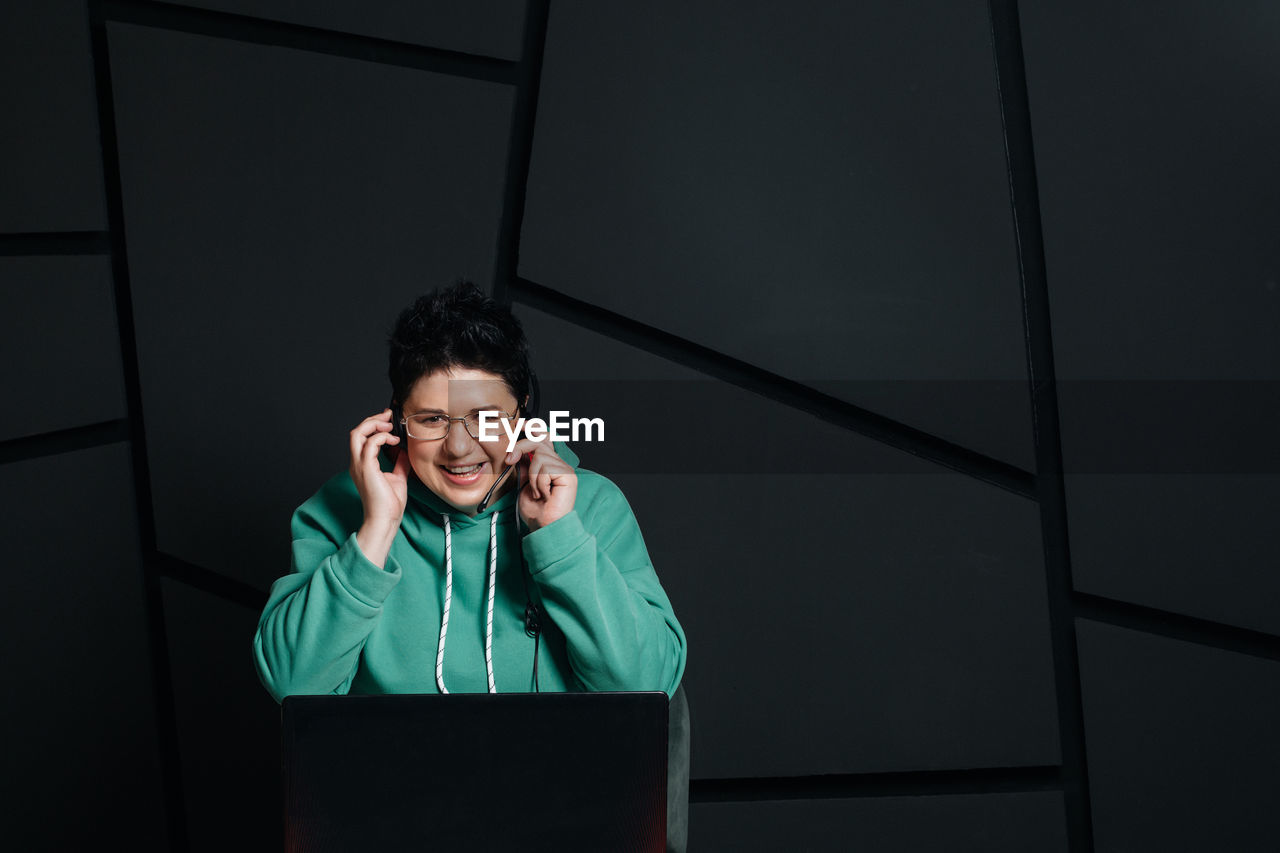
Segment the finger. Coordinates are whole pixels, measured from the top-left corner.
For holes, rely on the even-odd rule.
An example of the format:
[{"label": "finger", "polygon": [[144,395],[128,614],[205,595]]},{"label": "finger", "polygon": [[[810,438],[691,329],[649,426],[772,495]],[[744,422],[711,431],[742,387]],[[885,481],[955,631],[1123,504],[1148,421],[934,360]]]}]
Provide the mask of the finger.
[{"label": "finger", "polygon": [[552,487],[552,472],[544,467],[538,478],[539,490],[543,495],[550,496]]},{"label": "finger", "polygon": [[529,470],[534,458],[534,454],[530,451],[523,454],[516,454],[513,462],[510,455],[504,458],[504,464],[510,466],[516,466],[518,472],[527,480],[529,477]]},{"label": "finger", "polygon": [[361,457],[361,453],[366,439],[359,426],[351,431],[349,438],[349,443],[350,455],[353,463],[357,462]]},{"label": "finger", "polygon": [[547,455],[554,458],[559,458],[549,441],[526,439],[519,440],[506,455],[507,464],[512,464],[519,456],[532,452],[536,455]]},{"label": "finger", "polygon": [[379,433],[369,437],[365,442],[361,454],[361,463],[367,476],[375,474],[381,470],[377,457],[379,448],[385,444],[396,444],[399,440],[397,436],[387,433]]},{"label": "finger", "polygon": [[407,478],[407,475],[409,467],[408,454],[405,450],[401,449],[397,454],[396,462],[392,473],[399,478]]},{"label": "finger", "polygon": [[542,461],[535,455],[531,453],[526,463],[527,469],[527,474],[531,496],[538,500],[541,496],[538,489],[538,478],[540,474],[542,466]]},{"label": "finger", "polygon": [[505,453],[504,462],[507,464],[514,464],[522,456],[526,455],[533,450],[534,443],[528,439],[521,439],[509,450]]},{"label": "finger", "polygon": [[392,430],[391,409],[384,409],[382,413],[370,416],[361,421],[350,433],[350,452],[353,460],[360,458],[366,437],[381,430]]},{"label": "finger", "polygon": [[372,459],[376,459],[379,448],[394,436],[388,433],[377,433],[367,438],[362,445],[361,450],[361,461],[366,464]]}]

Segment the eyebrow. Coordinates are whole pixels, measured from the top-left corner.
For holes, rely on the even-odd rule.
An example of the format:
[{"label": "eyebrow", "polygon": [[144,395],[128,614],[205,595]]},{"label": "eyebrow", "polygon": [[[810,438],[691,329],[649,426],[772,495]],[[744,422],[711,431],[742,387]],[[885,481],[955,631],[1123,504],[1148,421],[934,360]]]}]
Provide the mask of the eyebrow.
[{"label": "eyebrow", "polygon": [[[483,411],[507,411],[502,406],[491,404],[475,407],[466,414],[472,414]],[[411,412],[409,416],[415,416],[421,414],[431,414],[448,415],[443,410],[431,408],[424,408]]]}]

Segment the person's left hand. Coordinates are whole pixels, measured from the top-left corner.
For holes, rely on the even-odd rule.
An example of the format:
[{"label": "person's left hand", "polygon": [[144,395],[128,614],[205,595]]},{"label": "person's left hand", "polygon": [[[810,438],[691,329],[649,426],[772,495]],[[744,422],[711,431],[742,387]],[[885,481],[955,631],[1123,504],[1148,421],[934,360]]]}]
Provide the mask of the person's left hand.
[{"label": "person's left hand", "polygon": [[524,469],[525,484],[518,497],[519,512],[531,530],[536,530],[561,518],[573,509],[576,497],[577,485],[576,471],[556,453],[550,441],[535,441],[526,438],[519,441],[505,458],[506,464],[515,464],[517,460]]}]

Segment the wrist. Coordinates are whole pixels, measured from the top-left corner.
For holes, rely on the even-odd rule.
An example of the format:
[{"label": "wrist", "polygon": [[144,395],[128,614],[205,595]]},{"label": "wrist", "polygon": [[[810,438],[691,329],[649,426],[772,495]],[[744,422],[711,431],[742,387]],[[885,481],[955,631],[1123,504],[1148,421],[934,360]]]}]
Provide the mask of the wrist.
[{"label": "wrist", "polygon": [[398,521],[394,522],[386,520],[374,520],[366,519],[356,534],[357,545],[368,560],[378,566],[384,566],[391,546],[399,527]]},{"label": "wrist", "polygon": [[394,536],[400,525],[400,518],[377,518],[365,516],[360,529],[360,533],[366,533],[372,536],[385,537]]}]

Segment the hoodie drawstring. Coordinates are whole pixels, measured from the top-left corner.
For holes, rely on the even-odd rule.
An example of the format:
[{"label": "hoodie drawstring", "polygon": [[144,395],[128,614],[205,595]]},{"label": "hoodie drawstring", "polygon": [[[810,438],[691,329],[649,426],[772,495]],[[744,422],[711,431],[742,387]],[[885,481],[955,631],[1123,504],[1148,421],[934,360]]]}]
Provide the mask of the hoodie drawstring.
[{"label": "hoodie drawstring", "polygon": [[[451,527],[449,514],[442,514],[445,538],[445,568],[446,574],[444,603],[441,628],[439,638],[435,673],[437,686],[441,694],[448,694],[443,678],[443,664],[451,602],[452,588]],[[492,661],[492,643],[493,619],[496,585],[496,529],[498,512],[491,515],[489,556],[487,623],[486,627],[485,656],[489,693],[497,693],[495,682]]]}]

